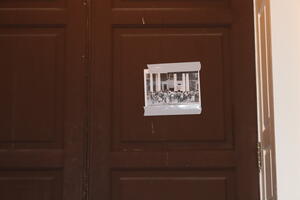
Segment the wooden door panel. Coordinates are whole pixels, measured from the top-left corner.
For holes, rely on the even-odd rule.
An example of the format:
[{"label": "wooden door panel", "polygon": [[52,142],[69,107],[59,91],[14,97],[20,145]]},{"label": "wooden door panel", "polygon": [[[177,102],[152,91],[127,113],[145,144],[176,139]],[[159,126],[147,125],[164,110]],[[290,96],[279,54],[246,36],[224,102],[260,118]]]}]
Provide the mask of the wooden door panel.
[{"label": "wooden door panel", "polygon": [[[111,10],[111,19],[110,23],[116,26],[125,25],[150,25],[170,26],[171,25],[205,25],[214,24],[222,26],[232,24],[232,15],[230,9],[224,6],[218,7],[200,7],[163,9],[163,8],[128,8],[120,9],[116,8]],[[180,15],[177,13],[180,12]]]},{"label": "wooden door panel", "polygon": [[14,200],[25,200],[29,199],[50,200],[62,200],[62,174],[60,170],[49,170],[41,171],[37,170],[23,171],[14,171],[10,170],[8,171],[4,171],[0,173],[0,186],[1,198],[5,199]]},{"label": "wooden door panel", "polygon": [[0,2],[0,65],[1,69],[0,78],[0,87],[1,91],[0,106],[0,199],[45,200],[82,199],[82,178],[84,162],[84,145],[85,139],[84,135],[86,115],[86,91],[85,64],[81,58],[86,52],[85,17],[85,8],[80,0],[69,1],[65,0],[44,1],[6,0]]},{"label": "wooden door panel", "polygon": [[5,0],[1,1],[1,8],[66,8],[66,6],[67,0],[50,0],[52,1],[44,0],[36,0],[28,2],[27,0]]},{"label": "wooden door panel", "polygon": [[[8,118],[4,125],[6,130],[1,130],[6,137],[0,142],[5,143],[9,143],[15,148],[20,149],[43,148],[61,148],[63,144],[63,98],[64,89],[62,86],[64,82],[64,30],[60,28],[48,28],[44,29],[38,28],[24,28],[20,29],[2,28],[0,38],[2,46],[7,51],[4,51],[2,62],[9,71],[6,73],[1,73],[1,86],[8,92],[3,96],[8,99],[1,104],[2,109],[7,111],[1,113],[1,119]],[[13,54],[19,55],[17,59],[10,59]],[[12,128],[12,130],[7,129]]]},{"label": "wooden door panel", "polygon": [[[202,28],[119,28],[114,31],[114,46],[113,50],[114,54],[114,71],[113,84],[114,88],[113,103],[113,146],[113,150],[122,150],[122,148],[130,150],[135,149],[145,150],[145,144],[167,149],[172,149],[178,146],[189,148],[191,143],[193,143],[192,147],[207,148],[229,148],[232,144],[232,140],[230,90],[230,67],[228,63],[228,30],[215,28],[208,29]],[[201,77],[201,88],[203,107],[203,115],[193,116],[144,117],[144,90],[142,73],[147,64],[152,63],[180,62],[189,61],[199,61],[200,59],[202,64]],[[128,118],[128,113],[131,113],[132,117]]]},{"label": "wooden door panel", "polygon": [[229,2],[229,0],[157,0],[159,1],[151,0],[144,0],[140,1],[132,0],[112,0],[113,8],[150,8],[148,7],[157,8],[170,8],[170,5],[172,5],[172,8],[186,8],[199,7],[208,6],[213,7],[224,6],[228,6]]},{"label": "wooden door panel", "polygon": [[190,169],[197,168],[211,168],[215,169],[216,168],[225,169],[232,168],[236,165],[235,156],[234,152],[230,151],[156,151],[149,152],[114,152],[109,154],[110,158],[109,164],[112,169],[116,169],[120,168],[125,169],[131,169],[151,168],[155,169],[160,168],[186,168]]},{"label": "wooden door panel", "polygon": [[112,199],[115,200],[121,199],[128,200],[134,200],[143,199],[147,200],[154,199],[162,200],[167,199],[188,199],[192,200],[203,199],[218,200],[233,199],[233,180],[232,171],[197,171],[193,170],[185,171],[170,170],[166,171],[158,170],[160,171],[140,171],[139,170],[130,172],[124,171],[112,171]]}]

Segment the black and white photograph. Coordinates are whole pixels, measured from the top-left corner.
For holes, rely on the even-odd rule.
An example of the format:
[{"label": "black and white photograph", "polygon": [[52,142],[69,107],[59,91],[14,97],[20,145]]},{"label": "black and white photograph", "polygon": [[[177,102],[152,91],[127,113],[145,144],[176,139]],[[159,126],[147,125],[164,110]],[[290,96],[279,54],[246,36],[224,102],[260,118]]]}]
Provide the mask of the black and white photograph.
[{"label": "black and white photograph", "polygon": [[167,115],[190,114],[198,114],[200,107],[201,103],[200,90],[200,62],[194,62],[192,63],[176,63],[160,64],[148,65],[148,69],[144,70],[145,98],[145,115]]}]

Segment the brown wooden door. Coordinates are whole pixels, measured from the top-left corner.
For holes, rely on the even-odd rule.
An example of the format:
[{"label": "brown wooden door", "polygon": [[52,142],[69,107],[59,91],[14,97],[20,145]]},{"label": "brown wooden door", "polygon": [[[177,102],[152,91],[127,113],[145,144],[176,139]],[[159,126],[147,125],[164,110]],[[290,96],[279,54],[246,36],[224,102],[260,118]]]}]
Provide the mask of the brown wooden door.
[{"label": "brown wooden door", "polygon": [[85,7],[80,0],[41,0],[37,1],[13,0],[0,0],[0,7],[0,112],[0,200],[77,200],[82,199],[83,164],[84,132],[86,109],[86,96],[85,65],[82,58],[85,52]]},{"label": "brown wooden door", "polygon": [[[90,177],[89,196],[91,200],[101,199],[106,200],[153,200],[183,200],[254,200],[259,199],[259,183],[257,163],[257,135],[254,32],[252,0],[144,0],[140,1],[130,0],[103,0],[92,2],[91,78],[90,103],[91,116],[90,153]],[[144,97],[143,72],[147,64],[160,63],[187,62],[200,61],[202,65],[201,72],[202,115],[144,117]]]},{"label": "brown wooden door", "polygon": [[258,121],[258,131],[260,166],[260,188],[261,200],[277,200],[276,167],[275,144],[274,121],[273,87],[272,74],[272,58],[271,31],[270,8],[270,0],[255,0],[256,38],[257,77]]}]

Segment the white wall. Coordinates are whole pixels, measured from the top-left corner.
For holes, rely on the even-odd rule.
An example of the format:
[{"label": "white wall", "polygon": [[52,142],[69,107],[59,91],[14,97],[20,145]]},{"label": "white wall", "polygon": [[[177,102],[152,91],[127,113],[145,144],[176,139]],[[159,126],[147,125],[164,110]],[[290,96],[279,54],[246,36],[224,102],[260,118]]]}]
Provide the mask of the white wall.
[{"label": "white wall", "polygon": [[300,200],[300,0],[271,0],[272,34],[273,56],[274,93],[275,99],[275,123],[277,155],[278,190],[279,200]]}]

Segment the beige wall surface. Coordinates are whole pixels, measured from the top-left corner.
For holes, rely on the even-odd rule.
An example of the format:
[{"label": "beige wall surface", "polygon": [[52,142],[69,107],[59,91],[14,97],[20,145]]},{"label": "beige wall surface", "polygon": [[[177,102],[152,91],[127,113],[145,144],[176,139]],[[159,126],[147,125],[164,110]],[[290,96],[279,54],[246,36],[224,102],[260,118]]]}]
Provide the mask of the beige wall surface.
[{"label": "beige wall surface", "polygon": [[300,0],[271,0],[272,34],[273,66],[275,106],[275,124],[276,138],[278,181],[278,194],[279,200],[300,200]]}]

